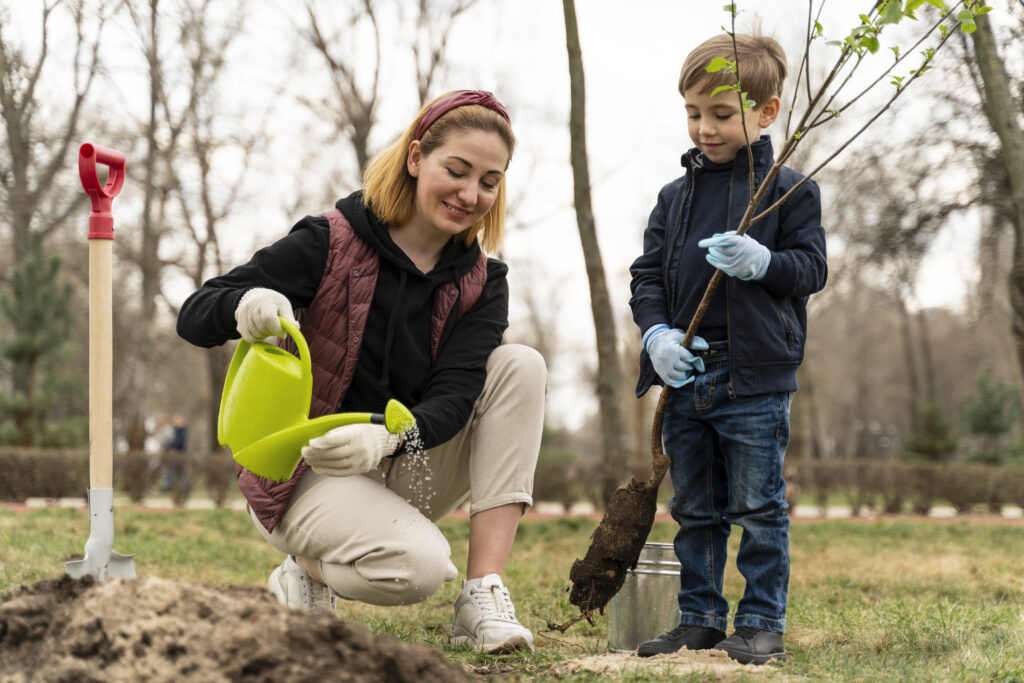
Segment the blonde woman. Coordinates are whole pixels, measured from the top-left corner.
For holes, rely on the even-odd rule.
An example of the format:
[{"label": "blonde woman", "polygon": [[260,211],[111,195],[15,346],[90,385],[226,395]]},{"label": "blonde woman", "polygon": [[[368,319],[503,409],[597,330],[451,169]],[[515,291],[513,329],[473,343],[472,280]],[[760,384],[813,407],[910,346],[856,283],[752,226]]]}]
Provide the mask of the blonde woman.
[{"label": "blonde woman", "polygon": [[302,448],[303,459],[290,481],[277,484],[240,467],[237,476],[257,530],[287,558],[270,574],[269,588],[284,605],[313,610],[334,610],[336,597],[381,605],[421,602],[458,575],[448,543],[433,522],[470,500],[470,534],[466,578],[455,602],[451,643],[485,652],[533,648],[533,634],[519,622],[502,577],[521,515],[532,503],[532,486],[543,421],[546,371],[541,355],[526,346],[500,344],[508,321],[507,266],[484,253],[496,251],[503,233],[506,172],[515,144],[507,110],[490,92],[462,90],[441,96],[422,109],[402,137],[367,166],[363,190],[337,201],[334,211],[301,219],[284,238],[258,251],[249,262],[210,280],[184,302],[177,323],[181,337],[206,348],[240,337],[250,341],[284,334],[277,316],[297,320],[310,348],[314,377],[311,418],[342,411],[381,412],[392,397],[408,406],[415,417],[420,444],[388,433],[382,425],[350,425],[336,428]]}]

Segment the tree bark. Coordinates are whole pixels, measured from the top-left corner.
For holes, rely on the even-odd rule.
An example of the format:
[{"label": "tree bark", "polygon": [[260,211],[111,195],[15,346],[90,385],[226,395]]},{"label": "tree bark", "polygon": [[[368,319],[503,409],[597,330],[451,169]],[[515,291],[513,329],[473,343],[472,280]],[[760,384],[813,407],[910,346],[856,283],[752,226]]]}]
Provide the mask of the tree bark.
[{"label": "tree bark", "polygon": [[1016,344],[1019,370],[1024,374],[1024,132],[1019,122],[1020,104],[1014,100],[1013,93],[987,14],[976,17],[977,30],[971,34],[977,61],[977,66],[983,82],[985,113],[1000,142],[1002,159],[1006,167],[1011,193],[1014,242],[1009,286],[1012,315],[1012,333]]},{"label": "tree bark", "polygon": [[570,79],[571,106],[570,113],[571,160],[574,182],[574,201],[588,279],[598,352],[597,388],[601,420],[602,440],[602,484],[604,499],[608,500],[621,483],[628,457],[621,447],[624,430],[620,396],[622,377],[618,358],[615,322],[609,297],[592,209],[585,134],[585,98],[584,75],[574,0],[563,0]]}]

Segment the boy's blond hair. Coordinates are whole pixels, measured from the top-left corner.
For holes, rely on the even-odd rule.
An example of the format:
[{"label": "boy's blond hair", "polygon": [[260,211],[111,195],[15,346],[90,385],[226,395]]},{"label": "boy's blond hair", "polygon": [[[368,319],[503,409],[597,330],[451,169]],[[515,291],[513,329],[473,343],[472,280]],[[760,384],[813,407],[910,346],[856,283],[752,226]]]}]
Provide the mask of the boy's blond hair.
[{"label": "boy's blond hair", "polygon": [[[410,145],[415,138],[415,132],[428,109],[447,92],[425,106],[399,139],[369,162],[364,173],[364,202],[381,222],[397,226],[402,225],[412,217],[415,205],[416,179],[409,174],[406,163]],[[461,131],[471,129],[497,133],[507,147],[510,159],[516,142],[509,123],[498,113],[483,106],[474,104],[455,108],[447,112],[430,125],[419,140],[424,158],[443,144],[450,135],[456,135]],[[495,253],[499,247],[503,236],[506,196],[506,184],[504,174],[500,181],[496,199],[492,207],[478,222],[461,234],[468,246],[479,236],[482,248],[488,253]]]},{"label": "boy's blond hair", "polygon": [[706,69],[713,58],[720,57],[738,63],[739,75],[743,90],[756,106],[760,106],[773,96],[781,96],[783,84],[787,74],[786,56],[780,44],[772,38],[760,35],[736,34],[734,51],[733,37],[727,34],[720,34],[704,42],[688,54],[681,71],[678,86],[680,94],[695,87],[701,92],[709,92],[722,85],[733,85],[737,82],[736,74],[721,70],[709,73]]}]

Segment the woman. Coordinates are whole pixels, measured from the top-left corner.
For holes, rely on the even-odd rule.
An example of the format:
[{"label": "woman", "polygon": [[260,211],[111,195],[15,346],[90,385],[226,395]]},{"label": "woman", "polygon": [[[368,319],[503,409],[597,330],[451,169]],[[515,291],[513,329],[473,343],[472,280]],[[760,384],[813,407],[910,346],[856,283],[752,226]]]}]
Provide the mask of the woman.
[{"label": "woman", "polygon": [[270,574],[269,587],[282,604],[313,610],[335,609],[335,596],[382,605],[408,604],[425,599],[457,575],[448,544],[433,522],[471,500],[467,577],[455,602],[451,643],[486,652],[533,648],[533,634],[520,624],[501,578],[520,518],[532,501],[532,484],[541,435],[546,376],[543,358],[527,346],[500,345],[508,314],[507,266],[483,253],[497,249],[503,232],[506,171],[515,143],[507,111],[489,92],[462,90],[443,95],[422,110],[400,140],[371,161],[365,173],[363,190],[338,201],[334,211],[300,220],[285,238],[257,252],[248,263],[209,281],[186,300],[178,318],[178,334],[195,345],[210,347],[240,336],[248,341],[284,334],[277,316],[298,321],[310,348],[314,377],[311,417],[337,412],[380,412],[391,397],[411,408],[417,427],[404,438],[389,434],[382,425],[344,425],[312,440],[302,450],[303,459],[290,481],[277,484],[239,467],[239,483],[258,531],[288,558]]}]

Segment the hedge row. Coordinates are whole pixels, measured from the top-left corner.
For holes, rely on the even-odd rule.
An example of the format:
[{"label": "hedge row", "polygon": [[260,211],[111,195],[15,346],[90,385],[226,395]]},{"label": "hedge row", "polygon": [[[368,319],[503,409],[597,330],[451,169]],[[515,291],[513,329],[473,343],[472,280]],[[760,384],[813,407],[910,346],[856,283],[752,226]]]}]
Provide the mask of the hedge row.
[{"label": "hedge row", "polygon": [[934,506],[948,504],[961,514],[982,506],[995,513],[1008,505],[1024,507],[1024,470],[1018,467],[965,463],[919,463],[865,460],[829,460],[788,462],[785,468],[790,506],[805,505],[825,508],[829,498],[839,496],[848,501],[854,515],[868,509],[891,513],[909,511],[926,515]]},{"label": "hedge row", "polygon": [[[821,461],[797,461],[786,463],[787,497],[793,509],[798,505],[825,508],[830,499],[841,498],[851,506],[854,515],[871,509],[889,513],[910,511],[925,515],[936,505],[952,505],[959,513],[968,512],[982,505],[995,513],[1008,505],[1024,507],[1024,469],[1018,467],[961,463],[940,464],[866,460],[829,460]],[[90,483],[87,451],[0,448],[0,500],[21,502],[30,497],[85,497]],[[594,469],[579,462],[541,462],[536,473],[534,496],[537,501],[560,501],[567,507],[576,502],[588,501],[600,507],[604,501],[596,500],[599,490]],[[223,504],[234,481],[234,463],[226,451],[191,456],[189,470],[197,487],[200,483],[218,506]],[[155,457],[130,452],[114,458],[115,487],[139,502],[152,492],[158,481]],[[175,502],[183,503],[190,491],[173,491]]]},{"label": "hedge row", "polygon": [[[86,450],[56,450],[5,447],[0,450],[0,501],[22,502],[31,497],[60,498],[87,497],[89,486],[89,456]],[[141,502],[158,487],[160,457],[136,452],[115,455],[113,464],[115,488],[126,493],[134,502]],[[218,506],[223,505],[234,482],[234,464],[227,450],[220,452],[188,455],[188,469],[195,488],[201,485]],[[191,495],[191,489],[177,488],[171,492],[174,502],[181,504]]]}]

